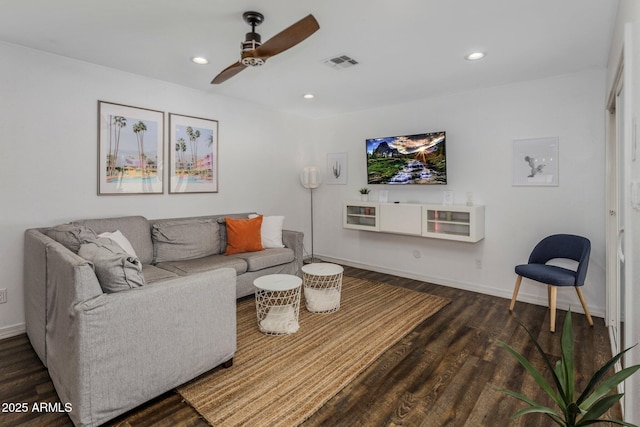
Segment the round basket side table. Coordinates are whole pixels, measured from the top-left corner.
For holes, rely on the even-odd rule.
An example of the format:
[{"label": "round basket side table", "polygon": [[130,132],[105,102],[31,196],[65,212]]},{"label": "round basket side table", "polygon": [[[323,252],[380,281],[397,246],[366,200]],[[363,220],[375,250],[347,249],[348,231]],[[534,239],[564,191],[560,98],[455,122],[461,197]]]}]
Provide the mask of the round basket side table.
[{"label": "round basket side table", "polygon": [[255,296],[257,319],[259,330],[268,335],[286,335],[296,332],[299,328],[298,322],[300,303],[300,292],[302,279],[294,275],[282,274],[264,275],[254,280],[254,285],[256,288]]},{"label": "round basket side table", "polygon": [[327,263],[313,263],[302,266],[305,304],[308,311],[316,313],[331,313],[337,311],[340,307],[343,267],[335,264]]}]

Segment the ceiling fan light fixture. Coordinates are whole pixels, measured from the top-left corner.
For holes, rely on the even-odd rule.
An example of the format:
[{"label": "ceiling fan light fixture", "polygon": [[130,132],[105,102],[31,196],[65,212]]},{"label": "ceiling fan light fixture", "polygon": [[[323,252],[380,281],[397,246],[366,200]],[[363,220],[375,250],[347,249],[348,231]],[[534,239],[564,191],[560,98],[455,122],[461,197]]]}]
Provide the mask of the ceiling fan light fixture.
[{"label": "ceiling fan light fixture", "polygon": [[209,63],[209,62],[206,58],[202,57],[194,57],[190,60],[193,62],[200,65],[205,65]]},{"label": "ceiling fan light fixture", "polygon": [[257,12],[250,11],[243,14],[243,18],[251,27],[251,32],[247,33],[245,41],[241,43],[242,52],[240,60],[234,63],[220,72],[211,82],[213,84],[219,84],[236,75],[247,67],[253,67],[263,65],[266,60],[287,50],[300,43],[314,33],[320,28],[316,19],[310,14],[276,34],[263,44],[261,44],[261,39],[259,34],[255,33],[255,27],[263,22],[264,16]]},{"label": "ceiling fan light fixture", "polygon": [[486,55],[486,53],[482,52],[474,52],[465,56],[465,59],[471,61],[475,61],[483,59]]},{"label": "ceiling fan light fixture", "polygon": [[265,61],[261,58],[255,57],[250,57],[250,56],[241,59],[241,63],[246,66],[254,67],[263,65]]}]

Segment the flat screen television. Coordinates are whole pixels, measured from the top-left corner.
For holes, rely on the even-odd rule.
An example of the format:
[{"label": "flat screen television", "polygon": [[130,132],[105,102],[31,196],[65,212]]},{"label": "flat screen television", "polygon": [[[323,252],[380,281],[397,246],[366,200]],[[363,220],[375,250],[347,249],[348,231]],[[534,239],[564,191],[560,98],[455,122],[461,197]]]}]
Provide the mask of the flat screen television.
[{"label": "flat screen television", "polygon": [[443,131],[420,134],[366,139],[367,169],[367,184],[390,184],[394,185],[413,184],[447,184],[446,133]]}]

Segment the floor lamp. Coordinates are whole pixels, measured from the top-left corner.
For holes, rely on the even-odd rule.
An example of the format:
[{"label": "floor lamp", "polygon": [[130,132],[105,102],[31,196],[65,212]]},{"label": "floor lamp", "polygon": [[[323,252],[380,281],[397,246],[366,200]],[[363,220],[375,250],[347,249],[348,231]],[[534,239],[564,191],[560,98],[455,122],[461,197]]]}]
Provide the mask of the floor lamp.
[{"label": "floor lamp", "polygon": [[314,247],[313,238],[314,234],[313,219],[313,189],[318,188],[321,182],[320,171],[318,167],[313,166],[309,166],[302,169],[300,178],[302,185],[306,188],[310,190],[311,204],[311,256],[308,262],[313,263],[318,262],[322,262],[321,260],[314,257]]}]

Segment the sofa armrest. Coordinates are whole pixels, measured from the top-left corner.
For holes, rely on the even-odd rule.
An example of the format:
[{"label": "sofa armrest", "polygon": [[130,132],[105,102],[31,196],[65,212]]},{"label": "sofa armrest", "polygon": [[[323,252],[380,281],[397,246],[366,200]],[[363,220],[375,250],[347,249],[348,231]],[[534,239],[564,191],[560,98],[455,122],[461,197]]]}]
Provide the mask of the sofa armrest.
[{"label": "sofa armrest", "polygon": [[47,355],[46,334],[47,326],[51,318],[67,319],[73,317],[68,314],[74,305],[102,294],[102,290],[96,277],[91,263],[72,252],[61,244],[50,238],[37,229],[30,229],[25,231],[24,264],[25,312],[27,332],[31,343],[44,365],[47,366]]},{"label": "sofa armrest", "polygon": [[215,367],[233,357],[236,349],[236,275],[234,269],[224,268],[155,283],[144,287],[112,294],[104,294],[76,305],[73,310],[74,319],[67,330],[49,330],[48,349],[49,371],[62,402],[73,404],[73,410],[70,415],[76,424],[98,425]]},{"label": "sofa armrest", "polygon": [[294,251],[295,261],[298,267],[298,272],[302,268],[304,255],[304,250],[303,241],[304,233],[299,231],[287,230],[283,230],[282,233],[283,244]]}]

